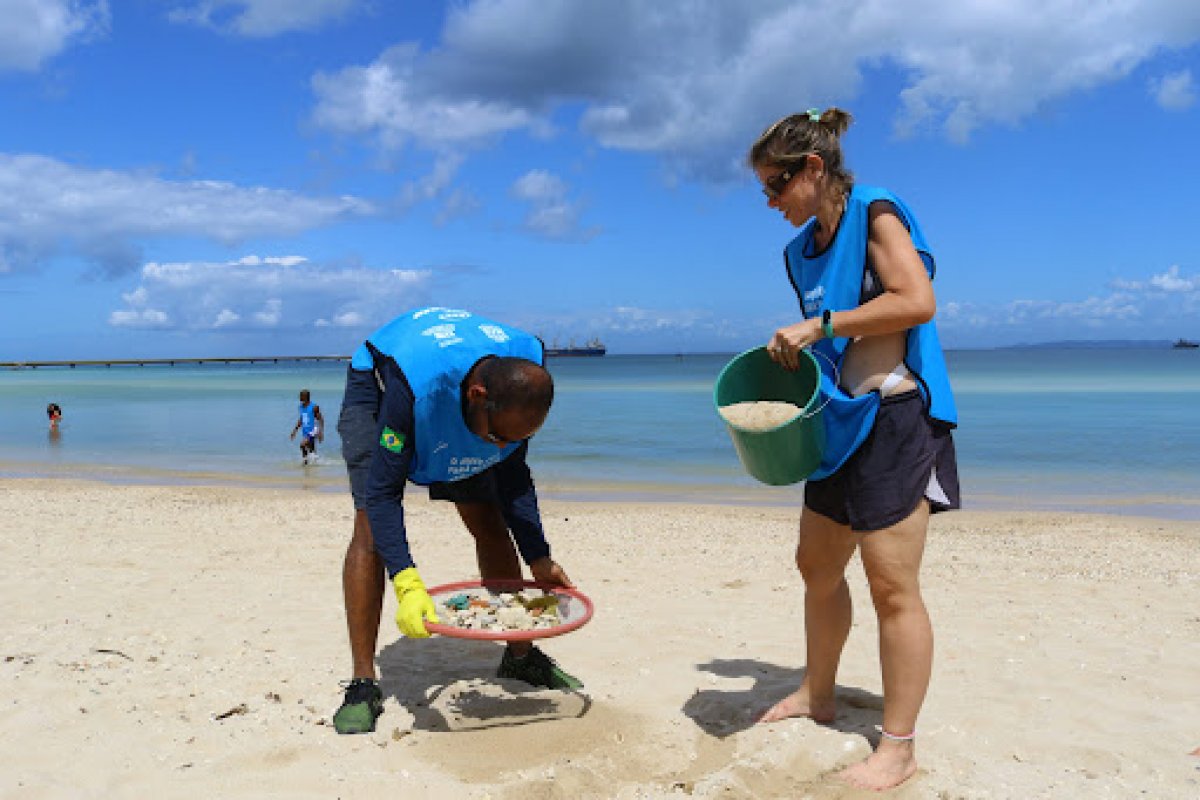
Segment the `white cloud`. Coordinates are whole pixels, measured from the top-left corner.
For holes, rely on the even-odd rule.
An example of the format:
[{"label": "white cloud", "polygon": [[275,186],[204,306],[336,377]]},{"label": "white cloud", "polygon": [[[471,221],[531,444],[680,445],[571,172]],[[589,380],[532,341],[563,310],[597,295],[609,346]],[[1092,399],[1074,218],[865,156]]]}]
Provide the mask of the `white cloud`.
[{"label": "white cloud", "polygon": [[1181,269],[1179,265],[1172,265],[1165,272],[1153,275],[1148,280],[1138,280],[1119,278],[1109,281],[1109,286],[1116,291],[1135,294],[1148,293],[1200,294],[1200,274],[1190,277],[1181,274]]},{"label": "white cloud", "polygon": [[605,147],[657,153],[718,176],[737,168],[752,137],[779,115],[814,105],[853,104],[866,71],[884,62],[898,66],[905,79],[897,128],[906,133],[931,126],[960,141],[984,124],[1013,124],[1070,94],[1122,79],[1154,55],[1200,41],[1200,3],[1148,0],[1097,4],[1086,0],[942,0],[916,4],[874,0],[849,5],[839,0],[766,0],[750,3],[699,0],[671,7],[631,0],[590,3],[567,0],[482,0],[451,6],[440,42],[425,50],[413,41],[393,46],[369,64],[315,76],[316,122],[336,131],[373,136],[386,147],[482,146],[495,136],[518,131],[549,136],[556,115],[579,109],[579,127]]},{"label": "white cloud", "polygon": [[265,327],[278,327],[282,321],[283,317],[282,313],[283,303],[279,298],[268,298],[261,309],[253,313],[252,318],[258,325]]},{"label": "white cloud", "polygon": [[362,5],[361,0],[202,0],[181,5],[171,10],[167,16],[171,21],[196,24],[247,37],[267,37],[286,32],[316,29],[328,21],[343,17],[356,7]]},{"label": "white cloud", "polygon": [[534,126],[533,114],[503,102],[482,100],[469,96],[425,97],[417,73],[419,54],[414,45],[399,45],[389,50],[367,67],[349,67],[332,74],[318,73],[313,79],[313,87],[319,101],[313,116],[317,123],[337,132],[356,134],[374,134],[385,148],[399,147],[412,140],[429,149],[445,149],[460,143],[479,143],[499,133]]},{"label": "white cloud", "polygon": [[675,311],[624,306],[613,308],[610,325],[613,329],[628,332],[650,332],[670,328],[682,328],[689,329],[708,326],[712,316],[707,312],[691,310]]},{"label": "white cloud", "polygon": [[235,263],[242,266],[276,265],[279,266],[295,266],[306,262],[308,259],[302,256],[262,257],[255,255],[247,255],[237,260]]},{"label": "white cloud", "polygon": [[213,327],[216,328],[231,326],[238,322],[241,318],[239,314],[229,309],[222,309],[217,315],[213,323]]},{"label": "white cloud", "polygon": [[435,225],[445,225],[452,220],[468,216],[476,212],[482,205],[480,199],[471,191],[462,188],[458,188],[448,192],[441,206],[434,218]]},{"label": "white cloud", "polygon": [[167,328],[188,331],[215,329],[226,331],[299,331],[316,327],[365,328],[382,324],[401,310],[427,302],[433,274],[428,270],[382,270],[311,263],[299,256],[273,257],[248,256],[228,262],[149,262],[142,267],[139,286],[121,296],[127,308],[112,311],[109,324],[122,327]]},{"label": "white cloud", "polygon": [[1021,300],[994,305],[948,301],[940,305],[936,319],[950,345],[1089,339],[1173,339],[1200,326],[1200,275],[1186,276],[1177,264],[1147,278],[1118,278],[1108,282],[1109,291],[1091,295],[1079,300],[1058,301],[1042,300]]},{"label": "white cloud", "polygon": [[1134,296],[1121,293],[1115,293],[1103,296],[1091,296],[1079,301],[1057,302],[1035,301],[1018,301],[1010,305],[1010,322],[1018,325],[1030,319],[1057,320],[1076,320],[1093,327],[1099,327],[1114,321],[1136,320],[1145,314],[1144,305],[1136,300]]},{"label": "white cloud", "polygon": [[939,303],[936,318],[939,325],[972,328],[984,326],[993,324],[992,316],[986,309],[982,309],[970,303],[956,302]]},{"label": "white cloud", "polygon": [[1174,111],[1186,110],[1195,104],[1196,98],[1196,90],[1191,70],[1184,70],[1164,76],[1151,82],[1150,90],[1159,106],[1167,110]]},{"label": "white cloud", "polygon": [[598,228],[581,229],[579,221],[580,208],[568,199],[568,186],[560,177],[546,170],[536,169],[524,174],[513,183],[510,192],[514,197],[528,204],[530,208],[523,224],[524,228],[537,235],[553,239],[589,239],[598,232]]},{"label": "white cloud", "polygon": [[34,71],[76,41],[87,41],[108,34],[110,15],[107,1],[83,2],[79,0],[0,0],[0,71],[11,70]]},{"label": "white cloud", "polygon": [[1180,269],[1179,265],[1173,265],[1163,274],[1152,276],[1149,283],[1154,289],[1170,293],[1194,293],[1200,290],[1200,276],[1187,278],[1180,275]]},{"label": "white cloud", "polygon": [[145,306],[149,299],[148,293],[145,287],[140,286],[132,292],[122,294],[122,297],[127,304],[134,308],[141,308]]},{"label": "white cloud", "polygon": [[530,202],[544,202],[558,200],[566,195],[566,184],[556,175],[545,170],[530,170],[514,182],[512,189],[514,196]]},{"label": "white cloud", "polygon": [[169,327],[170,320],[168,315],[161,310],[149,309],[139,310],[117,310],[110,313],[109,324],[115,327],[123,327],[147,329],[164,328]]},{"label": "white cloud", "polygon": [[364,326],[368,323],[363,314],[356,311],[348,311],[334,316],[331,320],[320,318],[315,321],[314,325],[318,327],[346,327],[351,328]]},{"label": "white cloud", "polygon": [[719,336],[727,327],[726,322],[708,311],[689,309],[679,310],[624,306],[619,306],[608,309],[592,310],[574,310],[557,314],[540,314],[523,318],[517,324],[542,336],[547,343],[565,344],[572,340],[578,343],[593,336],[657,334],[672,333],[680,335]]},{"label": "white cloud", "polygon": [[87,169],[42,156],[0,154],[0,263],[7,262],[11,268],[33,267],[57,252],[77,252],[113,274],[134,268],[140,258],[136,243],[147,238],[165,236],[194,236],[232,246],[259,236],[291,236],[345,219],[375,213],[375,209],[366,201],[352,197],[310,197],[286,190],[243,186],[217,181],[167,181],[152,174]]},{"label": "white cloud", "polygon": [[767,331],[794,321],[790,316],[767,320],[761,314],[753,318],[736,318],[721,316],[709,310],[686,308],[661,308],[642,306],[617,306],[609,308],[573,309],[555,313],[529,312],[507,317],[508,321],[541,337],[548,345],[563,346],[573,342],[577,346],[598,337],[613,352],[629,353],[698,352],[736,352],[760,344]]},{"label": "white cloud", "polygon": [[435,159],[431,172],[418,180],[407,182],[400,190],[400,206],[403,210],[420,202],[436,198],[448,188],[464,159],[461,154],[442,154]]}]

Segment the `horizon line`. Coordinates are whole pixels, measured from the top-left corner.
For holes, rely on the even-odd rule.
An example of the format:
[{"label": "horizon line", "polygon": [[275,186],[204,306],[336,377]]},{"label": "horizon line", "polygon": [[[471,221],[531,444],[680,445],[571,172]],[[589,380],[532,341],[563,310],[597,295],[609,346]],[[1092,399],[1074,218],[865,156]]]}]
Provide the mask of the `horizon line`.
[{"label": "horizon line", "polygon": [[[351,355],[313,355],[229,356],[66,359],[47,359],[8,361],[0,361],[0,369],[13,369],[133,366],[161,366],[223,364],[322,362],[350,361]],[[1057,347],[1072,349],[1112,347],[1125,347],[1129,348],[1170,346],[1181,340],[1157,339],[1144,339],[1054,340],[1009,344],[945,347],[946,352]],[[666,351],[613,353],[610,349],[605,356],[692,356],[737,354],[743,350],[699,350],[693,351],[671,350]],[[548,358],[574,358],[572,354],[547,353]]]}]

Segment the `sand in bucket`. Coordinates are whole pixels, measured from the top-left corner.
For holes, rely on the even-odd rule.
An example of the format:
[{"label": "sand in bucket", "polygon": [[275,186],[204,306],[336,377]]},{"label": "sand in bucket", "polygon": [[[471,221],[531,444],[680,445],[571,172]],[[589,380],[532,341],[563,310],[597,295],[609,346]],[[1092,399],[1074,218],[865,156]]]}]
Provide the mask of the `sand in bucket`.
[{"label": "sand in bucket", "polygon": [[754,432],[761,432],[774,429],[803,414],[803,409],[795,404],[781,401],[744,401],[717,408],[719,413],[727,423],[739,429]]},{"label": "sand in bucket", "polygon": [[803,480],[819,467],[824,446],[824,431],[820,405],[820,371],[810,352],[804,351],[796,371],[789,371],[771,360],[764,346],[741,353],[728,363],[718,376],[714,390],[714,402],[726,425],[740,460],[747,472],[760,481],[770,485],[787,485]]}]

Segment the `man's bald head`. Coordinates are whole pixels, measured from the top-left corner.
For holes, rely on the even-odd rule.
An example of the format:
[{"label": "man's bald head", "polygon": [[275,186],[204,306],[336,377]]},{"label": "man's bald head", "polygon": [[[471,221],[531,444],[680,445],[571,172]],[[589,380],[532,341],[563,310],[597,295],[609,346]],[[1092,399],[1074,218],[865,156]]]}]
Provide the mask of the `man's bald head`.
[{"label": "man's bald head", "polygon": [[515,357],[493,357],[485,360],[479,364],[477,374],[479,381],[486,390],[490,408],[497,412],[512,409],[519,409],[527,415],[545,418],[552,404],[554,393],[553,379],[545,368],[527,359]]}]

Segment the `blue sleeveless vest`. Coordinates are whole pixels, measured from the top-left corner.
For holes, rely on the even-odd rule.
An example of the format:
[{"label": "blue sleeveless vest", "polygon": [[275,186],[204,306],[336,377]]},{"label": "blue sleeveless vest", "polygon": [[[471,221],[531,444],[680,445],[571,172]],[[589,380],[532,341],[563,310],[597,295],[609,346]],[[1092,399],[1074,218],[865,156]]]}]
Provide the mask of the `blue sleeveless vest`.
[{"label": "blue sleeveless vest", "polygon": [[[934,260],[914,215],[898,198],[885,189],[855,185],[849,195],[839,227],[827,249],[817,256],[804,255],[814,250],[815,220],[810,220],[784,250],[787,269],[805,317],[820,317],[826,309],[836,312],[858,307],[866,268],[870,203],[880,199],[894,204],[932,280],[934,273]],[[826,429],[826,446],[820,466],[808,479],[817,480],[835,473],[856,450],[871,431],[880,403],[880,393],[876,390],[856,398],[849,395],[836,382],[850,338],[837,337],[818,341],[811,348],[821,369],[822,418]],[[953,426],[957,424],[957,414],[944,359],[933,320],[908,329],[905,362],[926,399],[931,417]]]},{"label": "blue sleeveless vest", "polygon": [[375,364],[370,348],[394,360],[405,376],[414,394],[414,456],[409,479],[420,485],[461,480],[482,472],[515,452],[520,443],[509,444],[502,449],[476,435],[467,426],[462,415],[461,383],[472,367],[484,356],[515,356],[543,364],[543,346],[539,338],[462,310],[433,307],[406,312],[371,335],[352,357],[351,366],[359,370],[372,370]]},{"label": "blue sleeveless vest", "polygon": [[298,412],[302,424],[301,431],[303,435],[308,436],[314,433],[316,428],[316,422],[313,403],[309,402],[308,404],[298,404]]}]

